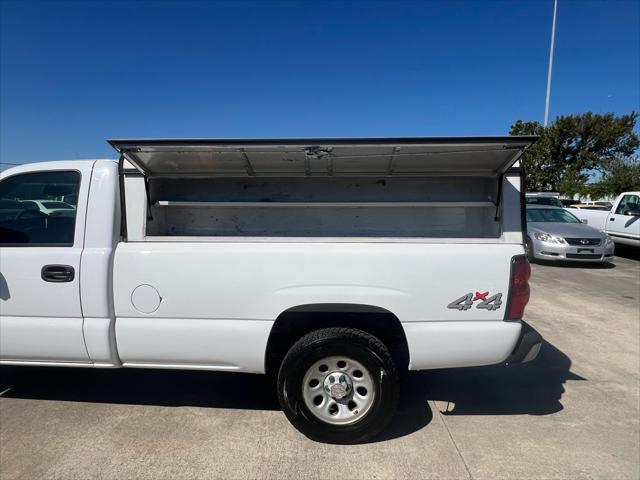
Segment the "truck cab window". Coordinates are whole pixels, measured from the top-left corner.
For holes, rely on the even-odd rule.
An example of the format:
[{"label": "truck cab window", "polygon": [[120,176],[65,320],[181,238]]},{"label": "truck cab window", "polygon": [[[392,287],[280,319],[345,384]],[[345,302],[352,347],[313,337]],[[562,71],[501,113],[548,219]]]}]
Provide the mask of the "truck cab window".
[{"label": "truck cab window", "polygon": [[615,213],[621,215],[627,215],[629,211],[637,211],[640,207],[640,197],[637,195],[625,195],[621,200],[617,208]]},{"label": "truck cab window", "polygon": [[80,183],[80,173],[76,171],[51,171],[19,174],[4,179],[0,184],[0,245],[14,245],[35,246],[40,245],[69,246],[73,245],[78,194]]}]

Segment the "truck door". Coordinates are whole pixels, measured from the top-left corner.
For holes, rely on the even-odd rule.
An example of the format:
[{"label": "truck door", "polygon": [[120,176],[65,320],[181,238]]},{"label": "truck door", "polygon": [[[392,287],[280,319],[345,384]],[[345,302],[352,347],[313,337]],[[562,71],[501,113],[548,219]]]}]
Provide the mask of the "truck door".
[{"label": "truck door", "polygon": [[614,211],[609,217],[607,224],[607,231],[614,239],[622,237],[636,240],[640,239],[640,217],[630,215],[629,212],[640,210],[640,195],[636,194],[624,194],[616,206]]},{"label": "truck door", "polygon": [[0,360],[4,362],[89,362],[83,336],[83,322],[78,275],[84,236],[84,223],[91,164],[75,170],[63,165],[49,170],[34,170],[34,166],[25,167],[14,173],[6,172],[0,183]]}]

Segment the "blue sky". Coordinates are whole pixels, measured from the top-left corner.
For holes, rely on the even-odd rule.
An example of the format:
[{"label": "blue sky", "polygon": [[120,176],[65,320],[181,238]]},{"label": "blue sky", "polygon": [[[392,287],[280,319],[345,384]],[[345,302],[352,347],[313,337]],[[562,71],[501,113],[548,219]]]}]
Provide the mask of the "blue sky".
[{"label": "blue sky", "polygon": [[[104,139],[116,137],[241,137],[456,135],[504,135],[516,119],[543,120],[553,0],[488,2],[475,1],[369,2],[58,2],[0,1],[0,161],[14,163],[52,159],[114,157]],[[640,1],[581,1],[559,0],[551,116],[589,111],[624,113],[640,109]]]}]

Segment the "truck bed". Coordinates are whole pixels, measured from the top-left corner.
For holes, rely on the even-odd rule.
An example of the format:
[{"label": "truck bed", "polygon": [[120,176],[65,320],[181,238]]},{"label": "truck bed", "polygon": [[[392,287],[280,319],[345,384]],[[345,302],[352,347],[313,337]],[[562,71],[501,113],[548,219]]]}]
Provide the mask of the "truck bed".
[{"label": "truck bed", "polygon": [[[506,302],[510,276],[508,259],[524,252],[521,245],[501,244],[339,243],[219,242],[123,242],[117,248],[114,265],[114,291],[118,353],[126,366],[172,365],[176,368],[192,366],[262,372],[268,333],[274,321],[283,313],[301,306],[356,305],[378,308],[396,315],[408,333],[411,367],[417,369],[496,363],[507,357],[514,345],[520,330],[519,322],[504,322],[506,304],[495,310],[472,308],[464,311],[448,308],[449,303],[468,293],[487,292],[489,296],[500,292]],[[136,301],[136,290],[142,286],[144,295]]]}]

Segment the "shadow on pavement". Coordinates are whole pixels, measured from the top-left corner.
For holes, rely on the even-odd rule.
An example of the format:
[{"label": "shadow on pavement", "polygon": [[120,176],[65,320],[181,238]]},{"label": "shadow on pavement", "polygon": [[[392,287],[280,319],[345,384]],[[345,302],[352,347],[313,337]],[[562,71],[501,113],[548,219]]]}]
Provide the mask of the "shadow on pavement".
[{"label": "shadow on pavement", "polygon": [[238,373],[174,370],[115,369],[109,370],[86,368],[26,367],[1,367],[0,372],[0,391],[10,388],[2,397],[32,399],[163,406],[183,406],[267,410],[279,410],[279,405],[273,391],[272,384],[266,376]]},{"label": "shadow on pavement", "polygon": [[423,390],[414,388],[409,381],[410,376],[406,376],[402,379],[399,403],[395,414],[387,426],[382,432],[371,439],[368,443],[374,443],[401,437],[415,432],[421,429],[430,423],[433,418],[433,413],[427,401],[429,398],[425,396]]},{"label": "shadow on pavement", "polygon": [[[10,398],[164,406],[186,406],[262,410],[280,410],[271,379],[263,375],[231,373],[170,370],[149,370],[135,369],[109,370],[74,368],[34,367],[5,367],[0,368],[0,391],[3,397]],[[404,436],[421,429],[432,421],[433,414],[427,400],[450,402],[444,415],[506,415],[521,414],[542,415],[554,413],[564,408],[560,402],[566,380],[585,380],[570,372],[571,360],[553,345],[545,342],[537,359],[528,364],[507,366],[501,365],[482,367],[426,371],[407,374],[402,380],[400,401],[396,415],[386,430],[372,440],[376,442]]]},{"label": "shadow on pavement", "polygon": [[569,357],[551,344],[545,341],[537,358],[531,362],[523,364],[507,365],[428,371],[417,373],[412,380],[416,388],[424,388],[426,396],[430,399],[449,403],[443,414],[448,415],[513,415],[518,414],[545,415],[554,413],[564,409],[560,401],[564,391],[564,383],[568,380],[587,380],[570,371],[571,361]]},{"label": "shadow on pavement", "polygon": [[640,248],[636,248],[629,246],[616,245],[615,250],[615,256],[632,260],[640,261]]}]

